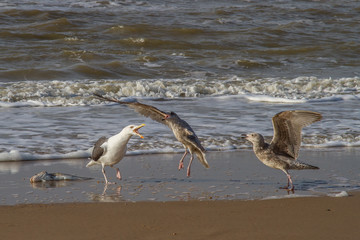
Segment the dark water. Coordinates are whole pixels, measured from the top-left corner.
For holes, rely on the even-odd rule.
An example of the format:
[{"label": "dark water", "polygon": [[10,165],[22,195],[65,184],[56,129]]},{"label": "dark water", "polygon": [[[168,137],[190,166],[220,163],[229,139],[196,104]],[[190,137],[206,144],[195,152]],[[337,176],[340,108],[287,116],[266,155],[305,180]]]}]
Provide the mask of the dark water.
[{"label": "dark water", "polygon": [[53,1],[46,0],[30,1],[15,0],[0,2],[0,133],[0,161],[47,158],[88,157],[90,147],[99,137],[113,135],[127,125],[145,123],[144,134],[147,138],[143,142],[135,141],[134,151],[167,152],[182,152],[182,147],[167,128],[122,107],[105,105],[93,97],[94,91],[115,97],[132,97],[165,111],[175,111],[191,125],[207,149],[212,150],[242,149],[251,147],[240,137],[243,132],[259,131],[269,139],[272,135],[271,117],[278,112],[293,109],[317,111],[324,115],[322,121],[304,129],[303,147],[358,147],[360,143],[360,60],[360,6],[358,1],[207,1],[203,0],[193,1],[115,1],[75,0]]},{"label": "dark water", "polygon": [[91,1],[21,1],[17,0],[0,2],[0,81],[108,79],[153,79],[164,78],[205,77],[209,79],[226,79],[230,76],[245,77],[249,79],[308,76],[337,78],[344,77],[354,77],[359,75],[360,33],[360,7],[357,1],[216,1]]}]

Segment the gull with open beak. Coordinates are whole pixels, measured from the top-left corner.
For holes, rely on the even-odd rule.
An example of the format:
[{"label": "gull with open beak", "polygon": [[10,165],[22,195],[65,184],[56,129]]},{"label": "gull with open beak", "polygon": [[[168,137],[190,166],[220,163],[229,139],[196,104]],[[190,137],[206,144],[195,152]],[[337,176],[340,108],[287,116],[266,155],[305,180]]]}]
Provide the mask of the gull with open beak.
[{"label": "gull with open beak", "polygon": [[140,138],[144,137],[139,133],[139,129],[146,125],[142,124],[138,126],[130,125],[124,128],[121,132],[116,135],[109,137],[110,138],[105,137],[101,137],[95,144],[92,153],[90,161],[85,167],[91,167],[89,166],[101,164],[102,168],[102,172],[105,180],[105,184],[113,184],[108,181],[104,168],[105,166],[109,166],[116,169],[116,176],[120,181],[121,177],[119,168],[115,168],[114,165],[118,163],[122,160],[126,153],[127,149],[127,144],[131,137],[135,135],[139,136]]}]

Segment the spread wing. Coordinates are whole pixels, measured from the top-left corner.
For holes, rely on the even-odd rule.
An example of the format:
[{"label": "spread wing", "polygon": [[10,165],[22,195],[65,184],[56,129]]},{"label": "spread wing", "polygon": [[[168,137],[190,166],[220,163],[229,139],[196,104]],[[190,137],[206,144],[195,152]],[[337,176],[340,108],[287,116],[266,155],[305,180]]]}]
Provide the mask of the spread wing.
[{"label": "spread wing", "polygon": [[95,144],[92,152],[91,159],[94,159],[92,160],[96,161],[105,153],[105,149],[102,145],[107,142],[108,139],[104,136],[99,139],[98,140]]},{"label": "spread wing", "polygon": [[301,142],[301,132],[302,128],[309,125],[322,119],[322,115],[320,113],[309,111],[293,110],[295,111],[287,111],[281,112],[275,115],[272,119],[274,131],[274,135],[271,143],[271,147],[274,152],[282,155],[286,155],[296,160],[298,156]]},{"label": "spread wing", "polygon": [[148,117],[157,122],[167,125],[167,121],[163,121],[167,115],[168,114],[160,110],[155,107],[137,102],[126,102],[113,98],[105,97],[99,94],[95,93],[94,95],[98,98],[102,100],[114,102],[121,104],[127,105],[129,107],[133,109],[140,114],[146,117]]}]

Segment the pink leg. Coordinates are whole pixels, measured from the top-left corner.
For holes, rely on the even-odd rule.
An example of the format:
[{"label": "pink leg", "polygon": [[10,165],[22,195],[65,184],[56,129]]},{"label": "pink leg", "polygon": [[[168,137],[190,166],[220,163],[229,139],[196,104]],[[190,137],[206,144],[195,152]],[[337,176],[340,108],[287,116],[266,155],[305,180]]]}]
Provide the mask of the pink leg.
[{"label": "pink leg", "polygon": [[[281,189],[285,189],[289,191],[294,191],[294,186],[290,175],[287,170],[282,170],[287,176],[287,181],[288,179],[287,186],[285,187],[281,187]],[[292,186],[291,187],[291,188],[288,187]]]},{"label": "pink leg", "polygon": [[187,154],[187,149],[185,149],[185,152],[181,159],[180,158],[178,170],[182,170],[180,169],[184,168],[183,161],[185,157]]},{"label": "pink leg", "polygon": [[109,185],[105,184],[104,187],[104,189],[102,195],[104,196],[106,194],[107,186]]},{"label": "pink leg", "polygon": [[121,175],[119,169],[120,168],[115,168],[114,166],[110,166],[116,170],[116,175],[117,179],[121,180]]},{"label": "pink leg", "polygon": [[281,189],[287,189],[285,190],[290,191],[294,192],[294,187],[291,177],[289,173],[286,173],[288,179],[288,183],[286,187],[281,187]]},{"label": "pink leg", "polygon": [[187,177],[190,177],[190,170],[192,162],[194,158],[192,153],[190,153],[191,155],[190,161],[187,168]]},{"label": "pink leg", "polygon": [[291,188],[288,190],[293,191],[294,191],[294,187],[290,174],[287,175],[288,179],[288,188],[291,183]]},{"label": "pink leg", "polygon": [[116,168],[116,172],[117,172],[116,176],[120,181],[122,179],[119,169],[120,168]]},{"label": "pink leg", "polygon": [[105,181],[106,186],[108,183],[108,181],[105,173],[104,166],[103,164],[102,167],[102,171]]},{"label": "pink leg", "polygon": [[104,176],[106,186],[108,184],[115,184],[113,182],[109,182],[107,178],[105,172],[103,164],[102,167],[102,172]]}]

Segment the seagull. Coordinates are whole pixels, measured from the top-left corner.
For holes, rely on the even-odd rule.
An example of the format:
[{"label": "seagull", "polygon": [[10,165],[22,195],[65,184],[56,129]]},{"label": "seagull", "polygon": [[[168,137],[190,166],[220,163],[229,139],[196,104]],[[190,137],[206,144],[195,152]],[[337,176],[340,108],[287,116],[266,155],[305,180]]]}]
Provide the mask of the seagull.
[{"label": "seagull", "polygon": [[90,160],[90,162],[85,167],[89,167],[93,165],[101,164],[102,168],[102,172],[105,180],[105,184],[115,184],[108,181],[104,168],[105,166],[109,166],[116,169],[116,177],[121,181],[121,175],[119,169],[114,167],[114,165],[120,162],[124,157],[127,150],[127,144],[130,139],[134,134],[142,138],[144,137],[137,131],[141,128],[146,124],[142,124],[138,126],[132,125],[126,126],[121,132],[115,135],[108,138],[104,136],[98,139],[94,146]]},{"label": "seagull", "polygon": [[287,175],[288,180],[287,190],[294,191],[294,186],[288,170],[315,169],[320,169],[317,167],[297,161],[299,153],[301,141],[301,132],[302,128],[322,119],[322,115],[320,113],[309,111],[293,110],[291,111],[284,111],[276,114],[272,119],[274,134],[273,138],[270,144],[266,143],[262,135],[258,133],[243,134],[244,137],[253,144],[253,150],[258,159],[267,166],[273,168],[281,170]]},{"label": "seagull", "polygon": [[190,177],[190,170],[192,162],[194,158],[193,154],[194,152],[201,163],[202,163],[205,168],[209,168],[208,162],[207,162],[205,154],[206,150],[205,150],[197,136],[194,131],[187,122],[183,120],[174,112],[167,113],[160,110],[155,107],[137,102],[126,102],[113,98],[105,97],[99,94],[95,93],[94,95],[98,98],[102,100],[114,102],[126,105],[145,117],[149,117],[153,120],[166,125],[172,130],[177,140],[182,143],[185,149],[185,152],[179,162],[178,170],[184,169],[184,159],[189,151],[191,156],[190,161],[187,168],[187,177]]}]

